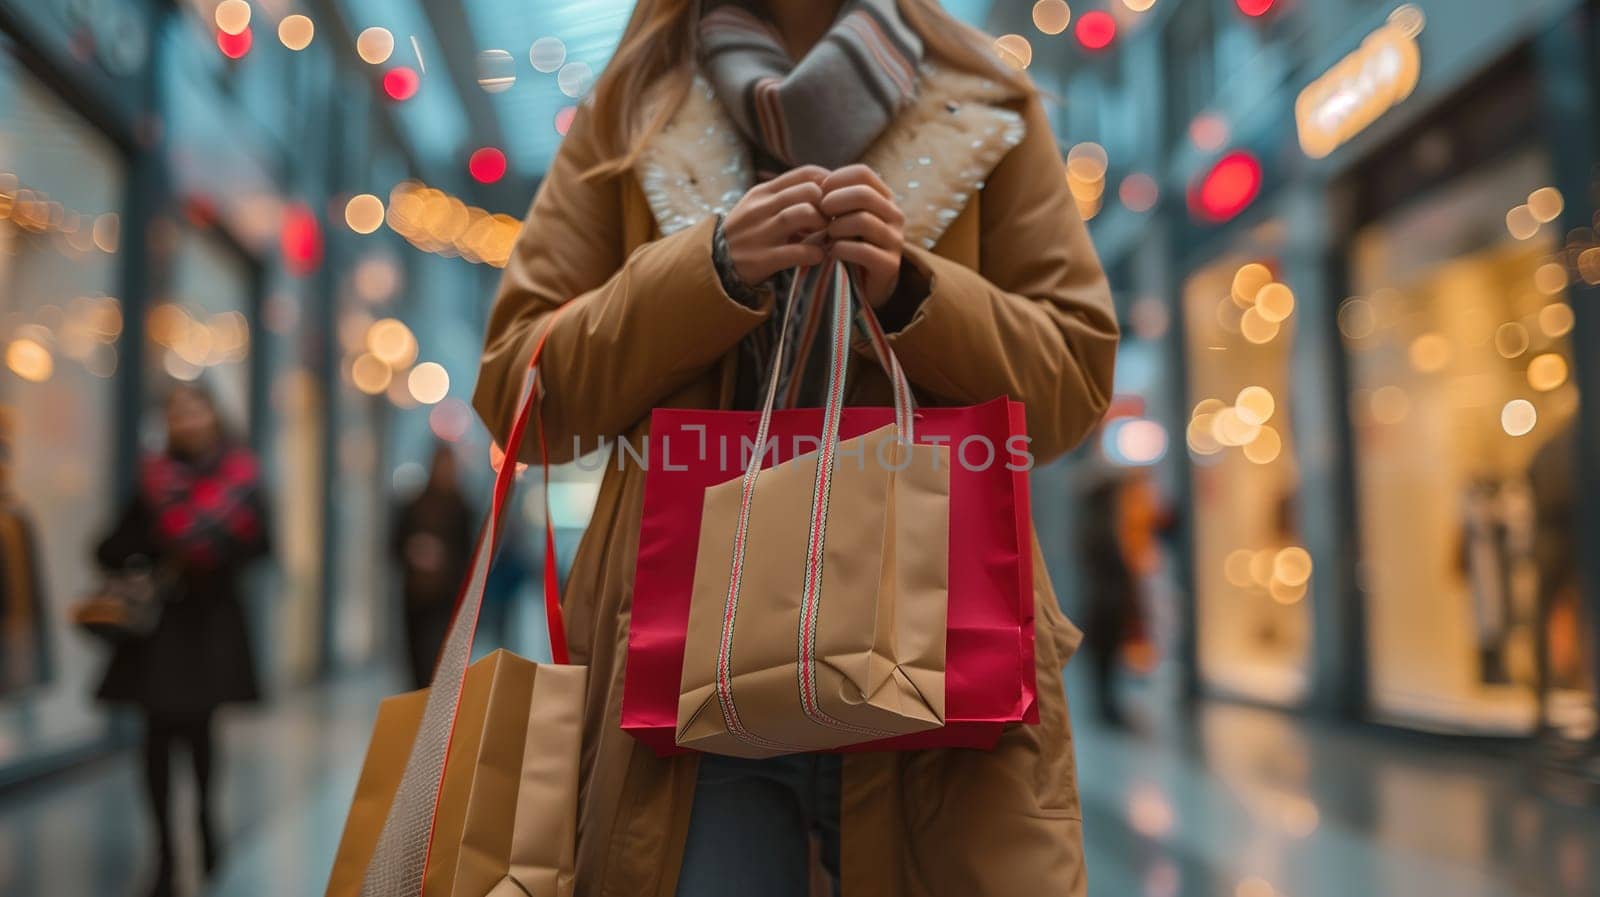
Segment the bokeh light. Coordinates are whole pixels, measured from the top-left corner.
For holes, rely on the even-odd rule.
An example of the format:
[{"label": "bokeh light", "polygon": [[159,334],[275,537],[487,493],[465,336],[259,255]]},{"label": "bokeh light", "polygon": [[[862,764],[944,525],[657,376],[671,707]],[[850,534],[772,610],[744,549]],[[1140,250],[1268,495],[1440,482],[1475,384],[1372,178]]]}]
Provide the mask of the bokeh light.
[{"label": "bokeh light", "polygon": [[315,31],[313,20],[302,14],[293,14],[285,17],[278,25],[278,37],[283,46],[292,51],[301,51],[305,49],[313,42]]},{"label": "bokeh light", "polygon": [[1131,211],[1138,213],[1150,211],[1159,201],[1159,189],[1157,183],[1150,175],[1139,172],[1135,172],[1126,176],[1119,185],[1118,196],[1123,205]]},{"label": "bokeh light", "polygon": [[483,147],[474,151],[469,158],[468,167],[470,175],[478,182],[487,184],[497,182],[503,178],[508,168],[508,161],[504,152],[494,147]]},{"label": "bokeh light", "polygon": [[1102,10],[1096,10],[1080,16],[1075,32],[1078,40],[1086,49],[1099,50],[1108,47],[1116,38],[1117,26],[1115,19],[1108,13]]},{"label": "bokeh light", "polygon": [[435,362],[425,362],[412,369],[407,381],[410,394],[419,404],[430,405],[440,402],[448,393],[450,381],[446,368]]},{"label": "bokeh light", "polygon": [[1071,21],[1071,11],[1069,5],[1063,0],[1039,0],[1033,7],[1032,16],[1035,27],[1041,32],[1047,35],[1057,35],[1065,31]]},{"label": "bokeh light", "polygon": [[1033,56],[1033,49],[1031,44],[1022,34],[1004,34],[994,40],[994,48],[997,54],[1004,61],[1014,69],[1021,70],[1028,68],[1031,64]]},{"label": "bokeh light", "polygon": [[1555,353],[1544,353],[1532,359],[1527,370],[1527,380],[1531,388],[1541,392],[1547,392],[1557,388],[1567,381],[1569,371],[1567,363],[1563,356]]},{"label": "bokeh light", "polygon": [[420,77],[417,72],[407,67],[397,67],[385,72],[382,81],[384,91],[393,101],[404,101],[414,97],[420,87]]},{"label": "bokeh light", "polygon": [[351,198],[347,203],[345,209],[345,220],[351,230],[364,235],[373,233],[383,224],[385,213],[383,203],[377,196],[370,194],[360,194]]},{"label": "bokeh light", "polygon": [[251,23],[252,10],[247,0],[222,0],[215,8],[213,18],[218,31],[231,35],[237,35],[244,31]]},{"label": "bokeh light", "polygon": [[241,59],[248,54],[253,45],[253,33],[248,27],[236,34],[232,34],[219,30],[216,35],[216,40],[218,48],[227,58],[235,60]]},{"label": "bokeh light", "polygon": [[542,37],[532,42],[529,55],[531,64],[534,69],[543,73],[553,73],[562,67],[566,58],[566,47],[560,39],[553,37]]},{"label": "bokeh light", "polygon": [[1538,418],[1537,410],[1533,404],[1525,399],[1515,399],[1506,403],[1502,408],[1500,418],[1502,428],[1506,434],[1515,437],[1527,435],[1535,428]]},{"label": "bokeh light", "polygon": [[563,65],[557,73],[557,81],[558,89],[567,96],[575,99],[583,97],[588,91],[593,82],[593,71],[588,64],[581,62],[573,62]]},{"label": "bokeh light", "polygon": [[365,62],[372,65],[379,65],[387,62],[393,53],[395,44],[394,36],[388,29],[380,27],[371,27],[362,31],[357,37],[356,50],[359,57]]},{"label": "bokeh light", "polygon": [[389,387],[393,374],[391,368],[380,359],[370,353],[357,356],[351,364],[350,374],[352,382],[358,390],[369,395],[380,395]]},{"label": "bokeh light", "polygon": [[516,82],[515,58],[507,51],[499,49],[490,49],[480,52],[477,59],[478,71],[478,85],[487,93],[501,93],[510,89]]}]

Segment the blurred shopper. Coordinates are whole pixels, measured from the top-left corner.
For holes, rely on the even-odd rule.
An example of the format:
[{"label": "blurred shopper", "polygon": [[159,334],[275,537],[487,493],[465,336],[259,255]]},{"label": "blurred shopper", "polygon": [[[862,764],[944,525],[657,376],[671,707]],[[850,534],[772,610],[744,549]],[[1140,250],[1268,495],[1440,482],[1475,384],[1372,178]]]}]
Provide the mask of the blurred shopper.
[{"label": "blurred shopper", "polygon": [[[954,21],[932,0],[769,0],[765,2],[642,0],[590,101],[581,104],[528,216],[492,314],[474,403],[502,443],[512,422],[532,345],[548,329],[541,414],[553,462],[620,436],[639,446],[653,406],[753,408],[782,317],[774,312],[797,265],[852,264],[922,402],[966,404],[1008,395],[1026,403],[1032,451],[1041,462],[1058,456],[1085,436],[1107,406],[1118,331],[1105,279],[1070,193],[1054,133],[1030,81],[992,56],[991,39]],[[1071,742],[1060,671],[1079,639],[1041,574],[1037,597],[1040,725],[1008,730],[994,750],[788,756],[759,762],[706,755],[659,758],[617,727],[644,470],[621,450],[605,478],[565,593],[573,661],[589,665],[592,696],[585,747],[576,878],[578,894],[805,895],[812,838],[835,886],[848,895],[1085,893]],[[813,405],[826,382],[825,338],[802,343],[782,381],[789,404]],[[889,379],[861,355],[848,372],[849,403],[891,405]]]},{"label": "blurred shopper", "polygon": [[1172,525],[1153,480],[1146,469],[1130,469],[1096,477],[1083,497],[1078,533],[1080,567],[1087,596],[1084,645],[1091,658],[1097,712],[1103,722],[1116,727],[1126,727],[1129,722],[1117,693],[1119,669],[1145,674],[1153,671],[1157,658],[1145,585],[1161,566],[1160,538]]},{"label": "blurred shopper", "polygon": [[476,532],[477,517],[462,491],[455,454],[448,444],[440,443],[435,449],[427,480],[421,492],[398,510],[391,539],[392,551],[401,572],[403,609],[408,668],[413,686],[419,689],[427,685],[453,613],[458,590],[466,574]]},{"label": "blurred shopper", "polygon": [[145,725],[143,756],[146,793],[157,828],[159,856],[151,897],[173,894],[175,846],[170,804],[172,758],[180,746],[188,750],[197,784],[202,857],[207,874],[216,868],[222,850],[214,814],[212,783],[218,762],[213,723],[215,712],[224,703],[257,701],[259,692],[239,583],[247,564],[268,552],[268,527],[257,462],[248,449],[227,436],[211,394],[195,384],[179,384],[166,402],[167,450],[141,461],[136,494],[96,553],[100,565],[108,570],[153,569],[164,571],[161,613],[150,634],[118,643],[98,693],[103,700],[131,704],[143,714]]}]

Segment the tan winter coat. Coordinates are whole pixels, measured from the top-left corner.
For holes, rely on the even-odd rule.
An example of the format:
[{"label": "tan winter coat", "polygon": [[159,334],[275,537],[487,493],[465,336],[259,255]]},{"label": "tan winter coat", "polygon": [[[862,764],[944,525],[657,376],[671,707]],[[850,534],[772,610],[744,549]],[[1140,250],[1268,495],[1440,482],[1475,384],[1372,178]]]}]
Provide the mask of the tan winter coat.
[{"label": "tan winter coat", "polygon": [[[532,340],[556,306],[573,304],[555,320],[542,366],[548,392],[542,411],[557,461],[572,458],[575,435],[587,445],[622,435],[641,445],[654,406],[724,408],[731,398],[737,343],[772,311],[746,309],[723,293],[711,259],[713,222],[750,184],[749,154],[725,113],[701,83],[628,176],[588,182],[578,176],[598,160],[588,109],[580,110],[530,210],[494,306],[474,402],[492,432],[501,438],[512,418]],[[929,65],[917,100],[863,158],[890,182],[908,216],[906,257],[932,285],[919,313],[890,340],[923,404],[972,404],[1006,394],[1025,403],[1033,451],[1042,463],[1070,449],[1093,427],[1108,403],[1118,331],[1106,282],[1065,182],[1061,154],[1038,99],[1011,95],[1002,85]],[[1060,611],[1035,547],[1040,725],[1012,728],[992,752],[961,750],[847,755],[843,764],[842,877],[846,897],[1084,895],[1085,883],[1072,741],[1060,673],[1081,636]],[[591,665],[576,877],[579,894],[642,897],[674,894],[698,766],[696,756],[660,759],[618,728],[644,473],[629,456],[621,470],[611,461],[564,593],[573,661]],[[858,345],[851,404],[891,405],[888,380]]]}]

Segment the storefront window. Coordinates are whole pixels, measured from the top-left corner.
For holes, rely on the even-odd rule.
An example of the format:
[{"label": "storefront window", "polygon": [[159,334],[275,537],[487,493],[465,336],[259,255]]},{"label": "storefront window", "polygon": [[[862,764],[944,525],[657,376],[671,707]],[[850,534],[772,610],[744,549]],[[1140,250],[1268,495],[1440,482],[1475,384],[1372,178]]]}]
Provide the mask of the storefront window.
[{"label": "storefront window", "polygon": [[118,214],[124,190],[124,161],[116,148],[11,57],[0,54],[0,343],[5,361],[0,379],[0,637],[0,767],[82,744],[102,732],[104,717],[89,698],[102,661],[98,647],[65,625],[69,606],[90,587],[95,574],[89,553],[114,516],[116,343],[124,324],[116,293],[121,238]]},{"label": "storefront window", "polygon": [[1201,678],[1213,690],[1273,703],[1295,703],[1305,695],[1310,633],[1308,605],[1311,561],[1300,536],[1297,505],[1298,472],[1289,421],[1289,363],[1295,322],[1293,292],[1281,281],[1274,253],[1276,227],[1269,225],[1252,234],[1248,245],[1194,273],[1184,286],[1185,334],[1192,402],[1187,440],[1193,465],[1194,551],[1198,653]]},{"label": "storefront window", "polygon": [[244,257],[216,234],[187,227],[170,230],[175,236],[171,289],[167,301],[156,304],[149,313],[147,333],[151,345],[147,351],[151,372],[147,379],[158,391],[152,404],[158,406],[166,382],[201,380],[214,392],[225,420],[242,435],[248,425],[250,387],[248,357],[250,353],[252,273]]},{"label": "storefront window", "polygon": [[1357,294],[1343,304],[1338,318],[1353,372],[1350,413],[1355,439],[1372,700],[1379,714],[1399,721],[1464,731],[1524,734],[1539,724],[1539,692],[1544,691],[1553,724],[1585,726],[1586,711],[1573,512],[1578,389],[1570,380],[1572,311],[1565,296],[1569,275],[1552,222],[1563,207],[1540,154],[1529,153],[1470,177],[1363,228],[1354,242],[1352,282]]}]

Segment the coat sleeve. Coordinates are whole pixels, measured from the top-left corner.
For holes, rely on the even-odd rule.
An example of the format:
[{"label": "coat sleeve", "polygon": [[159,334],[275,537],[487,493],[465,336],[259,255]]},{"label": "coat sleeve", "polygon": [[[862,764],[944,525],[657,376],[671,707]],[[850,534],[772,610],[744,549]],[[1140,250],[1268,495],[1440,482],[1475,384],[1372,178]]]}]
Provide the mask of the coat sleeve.
[{"label": "coat sleeve", "polygon": [[[590,123],[591,108],[582,106],[534,200],[502,280],[490,319],[473,404],[495,438],[503,443],[515,415],[531,347],[546,326],[552,327],[540,368],[546,391],[540,408],[554,461],[571,460],[577,440],[586,452],[602,438],[621,435],[665,397],[687,385],[771,313],[770,304],[754,309],[732,300],[723,289],[712,260],[713,218],[646,244],[625,257],[621,177],[586,179],[581,174],[599,160]],[[531,439],[524,444],[523,460],[536,460],[538,450]],[[567,303],[572,306],[551,321],[550,314]]]},{"label": "coat sleeve", "polygon": [[1025,403],[1033,453],[1041,464],[1075,446],[1098,421],[1109,403],[1119,330],[1107,282],[1065,181],[1065,168],[1051,128],[1038,99],[1029,99],[1024,112],[1027,135],[992,172],[980,197],[980,263],[978,271],[914,246],[905,247],[905,262],[926,281],[926,295],[912,319],[889,339],[909,379],[920,388],[953,403],[977,403],[1003,395]]}]

